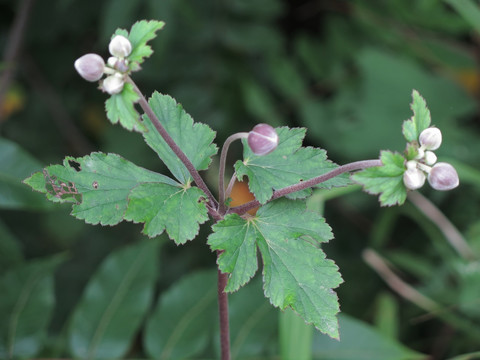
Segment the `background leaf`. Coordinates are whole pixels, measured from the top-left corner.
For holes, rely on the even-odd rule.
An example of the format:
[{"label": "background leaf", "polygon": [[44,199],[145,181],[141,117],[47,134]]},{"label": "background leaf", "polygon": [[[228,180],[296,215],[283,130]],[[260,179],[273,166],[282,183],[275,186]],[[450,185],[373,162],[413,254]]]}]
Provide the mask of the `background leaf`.
[{"label": "background leaf", "polygon": [[0,208],[15,209],[34,209],[39,210],[51,208],[50,204],[44,201],[43,197],[28,190],[22,183],[23,179],[42,168],[41,164],[23,149],[18,145],[8,139],[0,138]]},{"label": "background leaf", "polygon": [[202,353],[208,345],[212,332],[217,309],[216,298],[217,291],[216,282],[216,271],[208,270],[187,275],[162,294],[153,313],[149,318],[146,328],[146,334],[144,340],[144,345],[149,356],[156,359],[178,359],[191,358]]},{"label": "background leaf", "polygon": [[107,257],[89,281],[79,302],[74,311],[69,327],[69,342],[72,355],[84,359],[118,358],[123,356],[127,351],[151,303],[157,271],[158,242],[154,240],[144,240],[126,248],[116,251]]},{"label": "background leaf", "polygon": [[314,343],[313,347],[314,359],[323,360],[404,360],[427,359],[426,356],[405,347],[401,344],[383,335],[370,326],[342,313],[339,317],[339,324],[342,330],[341,341],[336,341],[318,333],[314,333]]},{"label": "background leaf", "polygon": [[0,316],[2,320],[0,324],[0,358],[5,359],[30,358],[39,353],[45,343],[47,329],[55,303],[54,295],[53,272],[62,259],[58,256],[49,259],[33,260],[3,274],[0,279]]},{"label": "background leaf", "polygon": [[[159,120],[173,139],[191,161],[197,170],[206,170],[211,162],[211,157],[216,154],[217,150],[216,144],[211,144],[215,137],[215,132],[210,129],[207,125],[199,123],[194,123],[192,117],[183,110],[182,106],[175,101],[172,97],[155,92],[149,100],[149,103]],[[154,150],[169,169],[175,178],[184,185],[191,181],[191,176],[183,164],[173,152],[163,139],[149,119],[148,116],[144,115],[144,123],[148,130],[143,135],[148,145]]]}]

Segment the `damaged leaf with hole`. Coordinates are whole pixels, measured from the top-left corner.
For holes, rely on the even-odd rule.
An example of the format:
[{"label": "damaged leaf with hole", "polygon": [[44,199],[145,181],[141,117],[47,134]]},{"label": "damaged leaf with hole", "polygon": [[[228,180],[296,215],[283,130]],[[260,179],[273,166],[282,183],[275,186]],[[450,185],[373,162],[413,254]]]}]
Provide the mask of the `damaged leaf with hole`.
[{"label": "damaged leaf with hole", "polygon": [[181,186],[176,182],[165,176],[137,166],[116,154],[108,154],[96,152],[80,158],[66,157],[62,165],[52,165],[26,179],[25,183],[35,190],[46,194],[47,198],[54,202],[68,202],[73,203],[72,210],[72,215],[91,224],[114,225],[122,221],[127,207],[127,199],[131,190],[140,184],[149,183],[161,183],[176,187]]}]

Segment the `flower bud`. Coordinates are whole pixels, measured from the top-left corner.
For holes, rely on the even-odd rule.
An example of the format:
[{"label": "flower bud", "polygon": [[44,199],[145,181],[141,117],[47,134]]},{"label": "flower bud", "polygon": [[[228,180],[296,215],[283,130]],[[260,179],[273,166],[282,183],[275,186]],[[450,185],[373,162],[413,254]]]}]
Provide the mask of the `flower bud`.
[{"label": "flower bud", "polygon": [[403,177],[403,181],[407,189],[414,190],[421,188],[424,184],[426,179],[425,173],[419,169],[417,168],[409,168],[404,172]]},{"label": "flower bud", "polygon": [[125,37],[121,35],[117,35],[110,41],[109,46],[109,51],[114,57],[122,58],[126,57],[131,54],[132,48],[130,41]]},{"label": "flower bud", "polygon": [[425,151],[424,158],[425,164],[431,166],[435,164],[437,160],[437,157],[434,152],[430,151]]},{"label": "flower bud", "polygon": [[103,58],[96,54],[90,53],[79,58],[75,61],[74,66],[77,71],[81,77],[88,81],[93,82],[100,80],[103,75],[104,71],[105,65]]},{"label": "flower bud", "polygon": [[439,148],[442,142],[442,136],[441,132],[438,128],[434,127],[430,127],[422,131],[419,137],[419,141],[421,146],[425,148],[427,150],[435,150]]},{"label": "flower bud", "polygon": [[432,187],[437,190],[443,191],[450,190],[456,188],[459,184],[459,178],[457,173],[455,169],[451,164],[440,162],[434,165],[428,175],[428,181]]},{"label": "flower bud", "polygon": [[248,144],[254,154],[259,155],[265,155],[273,151],[277,147],[278,143],[278,136],[274,128],[267,124],[258,124],[249,132],[248,137]]},{"label": "flower bud", "polygon": [[102,89],[106,92],[111,95],[119,93],[123,90],[124,84],[124,77],[119,74],[115,74],[109,76],[105,78],[102,84]]}]

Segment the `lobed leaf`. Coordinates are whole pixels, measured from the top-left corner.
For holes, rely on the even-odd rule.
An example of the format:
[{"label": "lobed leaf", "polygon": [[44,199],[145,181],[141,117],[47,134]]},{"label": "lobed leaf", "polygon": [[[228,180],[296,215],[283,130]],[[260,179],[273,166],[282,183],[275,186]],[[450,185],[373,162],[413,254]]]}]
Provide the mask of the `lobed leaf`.
[{"label": "lobed leaf", "polygon": [[146,43],[156,37],[156,32],[160,30],[164,27],[165,23],[163,21],[149,20],[151,21],[142,20],[135,23],[131,28],[129,33],[123,29],[117,29],[114,35],[122,35],[128,38],[132,46],[132,52],[127,58],[130,63],[130,69],[135,71],[140,69],[140,65],[146,57],[149,57],[153,52],[152,48]]},{"label": "lobed leaf", "polygon": [[199,225],[208,220],[208,215],[206,207],[203,200],[206,197],[202,190],[196,187],[190,187],[186,188],[162,183],[150,183],[139,185],[132,190],[128,197],[128,207],[125,216],[126,220],[146,223],[142,232],[150,237],[154,237],[161,234],[165,229],[171,239],[172,239],[178,244],[183,244],[188,240],[192,240],[197,234],[199,229]]},{"label": "lobed leaf", "polygon": [[333,261],[327,259],[318,244],[332,239],[331,229],[322,217],[315,213],[308,211],[304,202],[285,199],[278,199],[267,204],[259,209],[256,217],[245,219],[235,214],[230,214],[213,226],[214,231],[207,240],[212,250],[219,250],[223,251],[218,260],[219,270],[230,274],[225,291],[235,291],[246,283],[255,273],[258,267],[257,262],[256,249],[259,248],[264,266],[263,273],[265,294],[274,306],[284,309],[289,306],[302,316],[306,322],[314,324],[318,329],[334,338],[338,338],[338,324],[335,316],[339,310],[338,299],[332,289],[337,287],[343,281]]},{"label": "lobed leaf", "polygon": [[[337,165],[327,159],[326,151],[322,149],[310,147],[302,147],[302,142],[305,135],[305,129],[301,128],[293,128],[281,127],[276,129],[279,139],[279,143],[276,149],[269,154],[262,156],[258,156],[253,153],[244,140],[244,161],[236,161],[235,168],[238,179],[242,180],[243,176],[247,176],[249,180],[249,188],[259,202],[263,204],[270,199],[274,191],[297,183],[303,180],[307,180],[323,174],[337,167]],[[320,184],[316,187],[323,188],[328,188],[334,186],[346,186],[349,182],[348,178],[344,176],[340,176]],[[309,195],[311,191],[303,191],[303,192],[292,194],[294,198],[304,197]]]},{"label": "lobed leaf", "polygon": [[48,199],[55,202],[73,202],[72,215],[91,224],[114,225],[122,221],[127,205],[127,198],[130,191],[140,184],[148,182],[167,184],[171,186],[178,187],[177,183],[165,176],[137,166],[116,154],[107,154],[96,152],[90,155],[79,158],[66,157],[62,165],[52,165],[44,169],[43,173],[36,173],[24,181],[35,190],[47,194]]},{"label": "lobed leaf", "polygon": [[134,90],[132,84],[126,83],[123,88],[122,92],[110,96],[105,102],[105,106],[107,117],[112,124],[120,123],[122,127],[130,131],[134,130],[139,132],[143,132],[146,130],[144,125],[140,120],[140,116],[134,106],[134,104],[139,100],[139,96]]},{"label": "lobed leaf", "polygon": [[430,126],[431,120],[431,115],[429,110],[427,107],[425,99],[421,96],[417,90],[413,90],[412,95],[413,100],[411,104],[411,108],[414,114],[410,120],[404,121],[402,131],[405,138],[408,142],[414,141],[418,141],[419,136],[422,131]]},{"label": "lobed leaf", "polygon": [[387,151],[382,151],[381,156],[381,160],[384,166],[368,168],[353,174],[352,179],[356,182],[363,185],[365,191],[371,194],[380,194],[380,202],[382,206],[400,205],[404,203],[407,195],[406,188],[403,182],[403,175],[405,171],[405,158],[400,154]]},{"label": "lobed leaf", "polygon": [[[177,144],[183,151],[193,164],[197,170],[206,170],[209,166],[211,162],[211,157],[217,153],[217,146],[211,143],[215,137],[215,132],[206,125],[199,123],[195,123],[190,115],[170,96],[154,92],[149,101],[150,106],[160,122]],[[163,139],[156,129],[147,115],[143,115],[144,123],[148,131],[143,133],[144,138],[147,143],[158,155],[178,181],[185,185],[191,181],[191,177],[187,169]]]}]

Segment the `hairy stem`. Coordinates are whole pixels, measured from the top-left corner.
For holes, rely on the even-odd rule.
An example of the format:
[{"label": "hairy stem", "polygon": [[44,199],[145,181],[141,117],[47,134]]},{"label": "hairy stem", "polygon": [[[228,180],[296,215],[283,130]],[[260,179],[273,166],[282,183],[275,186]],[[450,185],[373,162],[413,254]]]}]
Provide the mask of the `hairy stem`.
[{"label": "hairy stem", "polygon": [[[275,191],[269,201],[271,201],[295,192],[310,188],[344,173],[383,165],[380,159],[376,159],[372,160],[366,160],[349,163],[338,167],[324,174],[306,181],[302,181],[298,183]],[[258,200],[254,200],[247,203],[230,209],[227,213],[236,213],[240,215],[244,214],[249,210],[258,207],[262,204]]]},{"label": "hairy stem", "polygon": [[166,130],[157,117],[148,103],[148,102],[142,93],[132,79],[128,76],[127,81],[132,84],[135,91],[139,96],[139,104],[147,116],[148,116],[159,133],[175,154],[180,159],[187,169],[198,187],[207,195],[209,203],[213,208],[217,208],[217,202],[216,200],[195,167]]},{"label": "hairy stem", "polygon": [[[218,269],[218,303],[219,309],[220,331],[221,356],[221,360],[230,360],[230,342],[229,325],[228,302],[228,296],[224,290],[228,280],[228,274],[222,272]],[[220,255],[221,251],[216,254]]]},{"label": "hairy stem", "polygon": [[219,174],[218,186],[219,186],[218,192],[219,194],[219,213],[222,214],[225,212],[225,192],[224,183],[225,169],[226,159],[229,147],[232,142],[236,140],[248,137],[248,133],[244,132],[240,132],[232,135],[227,138],[222,148],[220,157]]}]

